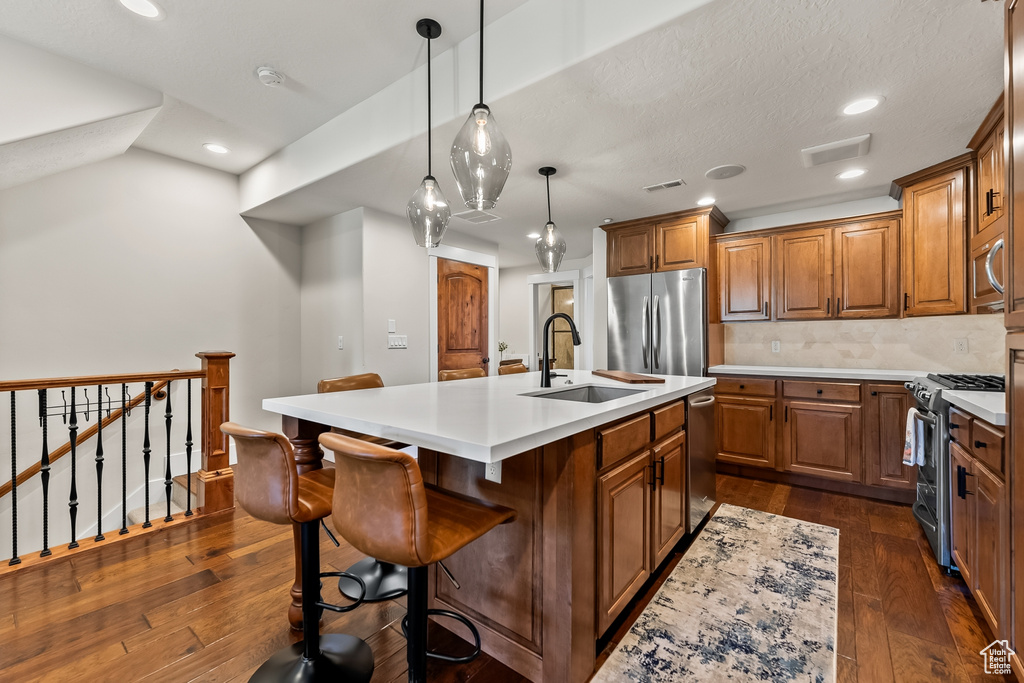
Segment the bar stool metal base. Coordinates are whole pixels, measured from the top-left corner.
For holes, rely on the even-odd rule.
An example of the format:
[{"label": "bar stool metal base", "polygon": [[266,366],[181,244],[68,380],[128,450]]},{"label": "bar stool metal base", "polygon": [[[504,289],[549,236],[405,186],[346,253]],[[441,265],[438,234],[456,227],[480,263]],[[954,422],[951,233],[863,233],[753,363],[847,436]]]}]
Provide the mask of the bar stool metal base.
[{"label": "bar stool metal base", "polygon": [[[348,568],[346,572],[360,577],[365,585],[365,593],[363,597],[363,602],[373,602],[390,600],[403,596],[408,590],[408,571],[406,567],[400,565],[379,561],[369,556]],[[339,591],[346,597],[353,600],[357,600],[361,594],[361,588],[356,581],[343,577],[338,582]]]},{"label": "bar stool metal base", "polygon": [[344,634],[327,634],[320,636],[320,655],[312,659],[306,659],[303,654],[304,643],[300,642],[278,651],[259,668],[248,680],[252,683],[369,683],[374,669],[374,661],[371,649],[363,640]]}]

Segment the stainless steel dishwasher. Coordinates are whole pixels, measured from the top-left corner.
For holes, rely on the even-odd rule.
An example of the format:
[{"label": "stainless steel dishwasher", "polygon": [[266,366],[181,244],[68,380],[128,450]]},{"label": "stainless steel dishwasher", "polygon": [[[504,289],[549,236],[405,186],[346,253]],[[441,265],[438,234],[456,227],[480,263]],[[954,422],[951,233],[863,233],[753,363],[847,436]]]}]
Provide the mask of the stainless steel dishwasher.
[{"label": "stainless steel dishwasher", "polygon": [[716,503],[716,454],[714,388],[690,395],[687,399],[687,470],[686,483],[689,514],[688,519],[687,533],[692,533]]}]

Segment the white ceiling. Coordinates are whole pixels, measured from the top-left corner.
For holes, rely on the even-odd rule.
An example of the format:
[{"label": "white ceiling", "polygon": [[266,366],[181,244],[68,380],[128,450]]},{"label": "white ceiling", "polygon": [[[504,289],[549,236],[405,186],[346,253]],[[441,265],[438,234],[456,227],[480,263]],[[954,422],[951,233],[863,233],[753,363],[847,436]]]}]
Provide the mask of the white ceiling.
[{"label": "white ceiling", "polygon": [[[560,170],[552,179],[552,216],[568,240],[567,259],[591,253],[591,229],[607,216],[619,220],[692,207],[698,197],[711,193],[728,216],[736,218],[887,193],[891,179],[960,153],[1002,88],[1002,3],[935,0],[926,4],[871,0],[716,0],[488,103],[513,147],[514,168],[497,209],[501,221],[475,227],[454,218],[449,228],[499,243],[502,266],[532,263],[532,243],[524,236],[545,222],[544,184],[536,169],[551,164]],[[422,65],[422,44],[411,28],[422,15],[433,16],[443,23],[446,35],[435,44],[435,54],[474,34],[476,2],[437,0],[427,3],[235,0],[201,3],[197,8],[166,0],[167,20],[153,24],[124,11],[115,0],[66,0],[60,3],[7,0],[0,4],[0,32],[165,95],[163,106],[134,143],[141,147],[239,174]],[[403,141],[246,214],[301,224],[361,205],[400,215],[423,174],[424,135]],[[852,182],[835,179],[844,162],[806,170],[800,161],[800,148],[871,132],[871,154],[855,163],[869,172]],[[434,127],[434,171],[450,201],[458,197],[446,160],[448,146],[462,122],[461,116]],[[846,102],[865,95],[884,95],[884,104],[868,114],[848,118],[839,111]],[[287,91],[267,89],[255,80],[254,69],[264,63],[288,74]],[[749,171],[729,181],[705,181],[705,170],[724,163],[743,163]],[[489,23],[525,4],[527,0],[488,0]],[[234,152],[214,159],[199,146],[210,138],[224,141]],[[647,194],[641,186],[682,177],[687,186]]]}]

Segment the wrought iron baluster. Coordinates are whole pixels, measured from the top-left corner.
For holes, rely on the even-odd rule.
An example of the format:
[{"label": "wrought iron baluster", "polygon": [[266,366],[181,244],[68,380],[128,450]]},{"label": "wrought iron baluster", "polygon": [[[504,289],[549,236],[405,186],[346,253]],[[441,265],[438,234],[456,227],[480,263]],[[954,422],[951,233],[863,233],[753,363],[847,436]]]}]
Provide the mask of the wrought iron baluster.
[{"label": "wrought iron baluster", "polygon": [[41,425],[42,432],[41,479],[42,489],[42,497],[43,547],[40,553],[40,557],[45,557],[52,554],[48,546],[48,487],[50,475],[50,465],[47,440],[47,424],[48,420],[47,409],[47,394],[45,389],[38,389],[40,427]]},{"label": "wrought iron baluster", "polygon": [[150,495],[149,488],[150,457],[151,453],[150,442],[150,414],[153,382],[145,382],[145,416],[143,449],[144,467],[144,489],[145,519],[143,524],[143,528],[150,528],[152,525],[149,518]]},{"label": "wrought iron baluster", "polygon": [[11,415],[11,454],[12,486],[11,490],[12,510],[12,557],[9,562],[10,567],[19,564],[21,560],[18,555],[18,537],[17,516],[18,512],[17,493],[17,478],[18,472],[17,468],[16,429],[16,392],[10,391]]},{"label": "wrought iron baluster", "polygon": [[192,391],[191,393],[192,379],[187,379],[187,425],[186,440],[185,444],[186,448],[186,460],[187,470],[186,474],[187,492],[187,508],[185,514],[186,517],[194,515],[191,508],[191,460],[193,443],[192,438]]},{"label": "wrought iron baluster", "polygon": [[127,385],[123,383],[121,386],[121,420],[122,428],[121,432],[122,438],[122,477],[121,481],[122,485],[122,526],[118,534],[123,535],[128,533],[127,522],[127,476],[126,472],[127,466],[127,430],[126,423],[128,414],[127,409]]},{"label": "wrought iron baluster", "polygon": [[172,488],[171,465],[171,446],[172,414],[171,397],[172,381],[168,381],[165,388],[166,398],[165,418],[166,432],[165,482],[164,480],[166,503],[166,513],[165,522],[172,522],[171,507],[171,494]]},{"label": "wrought iron baluster", "polygon": [[98,403],[96,411],[97,417],[97,432],[96,436],[97,442],[95,461],[96,465],[97,495],[97,533],[94,539],[96,542],[104,540],[104,536],[102,532],[102,480],[104,461],[102,434],[103,423],[102,404],[103,388],[101,384],[97,386]]},{"label": "wrought iron baluster", "polygon": [[77,491],[77,470],[76,466],[77,454],[77,434],[78,430],[76,402],[76,389],[73,385],[70,389],[71,399],[69,428],[71,464],[71,483],[69,497],[69,509],[71,532],[71,541],[67,548],[72,549],[79,547],[76,537],[77,511],[78,504]]}]

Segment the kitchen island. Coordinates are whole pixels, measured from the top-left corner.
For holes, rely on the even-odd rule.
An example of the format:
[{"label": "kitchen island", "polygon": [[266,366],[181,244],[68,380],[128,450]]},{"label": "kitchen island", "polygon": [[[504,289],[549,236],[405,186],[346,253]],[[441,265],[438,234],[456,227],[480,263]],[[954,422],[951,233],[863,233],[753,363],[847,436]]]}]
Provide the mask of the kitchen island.
[{"label": "kitchen island", "polygon": [[[534,682],[583,682],[593,673],[597,640],[691,525],[687,515],[686,425],[689,401],[709,402],[713,378],[666,376],[664,384],[629,385],[597,377],[586,371],[569,371],[549,389],[539,390],[539,373],[533,373],[264,400],[263,409],[282,414],[284,432],[294,445],[301,471],[322,467],[317,437],[332,426],[419,446],[419,465],[428,484],[514,508],[518,519],[491,532],[445,561],[461,588],[433,569],[430,578],[431,606],[458,610],[479,626],[484,650]],[[633,393],[596,403],[537,396],[568,390],[578,393]],[[486,479],[487,469],[501,482]],[[294,587],[291,615],[296,614]]]}]

